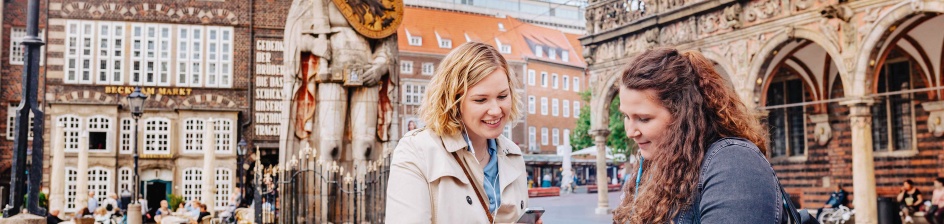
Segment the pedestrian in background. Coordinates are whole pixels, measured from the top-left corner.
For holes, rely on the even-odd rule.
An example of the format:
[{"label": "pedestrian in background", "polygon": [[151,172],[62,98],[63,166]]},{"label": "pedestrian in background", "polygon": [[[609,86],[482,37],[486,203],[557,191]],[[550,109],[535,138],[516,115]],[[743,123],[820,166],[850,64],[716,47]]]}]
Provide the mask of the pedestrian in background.
[{"label": "pedestrian in background", "polygon": [[935,179],[934,184],[934,188],[932,192],[931,206],[925,215],[926,220],[931,224],[944,224],[944,178],[939,177]]},{"label": "pedestrian in background", "polygon": [[619,92],[620,106],[627,137],[633,139],[639,146],[640,162],[623,193],[622,201],[613,214],[617,223],[780,223],[784,203],[779,184],[769,163],[764,156],[767,143],[765,130],[736,94],[713,68],[713,64],[696,51],[681,52],[667,47],[644,52],[631,61],[622,74]]},{"label": "pedestrian in background", "polygon": [[914,223],[912,215],[918,210],[923,201],[923,198],[921,194],[921,191],[914,187],[914,182],[909,179],[903,182],[903,186],[900,188],[900,192],[897,197],[897,199],[900,205],[900,213],[904,223]]},{"label": "pedestrian in background", "polygon": [[386,216],[386,223],[514,223],[528,205],[527,176],[520,148],[512,141],[502,135],[504,126],[521,118],[521,99],[516,91],[518,84],[506,61],[496,48],[482,43],[470,42],[458,46],[443,59],[429,85],[420,110],[422,122],[426,127],[406,133],[392,154],[386,210],[387,214],[397,214]]}]

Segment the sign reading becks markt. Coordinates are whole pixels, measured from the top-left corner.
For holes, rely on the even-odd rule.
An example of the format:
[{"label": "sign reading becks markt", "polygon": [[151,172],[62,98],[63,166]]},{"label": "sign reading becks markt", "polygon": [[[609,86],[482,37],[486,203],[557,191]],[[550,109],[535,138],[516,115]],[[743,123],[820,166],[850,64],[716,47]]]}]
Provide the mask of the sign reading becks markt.
[{"label": "sign reading becks markt", "polygon": [[282,62],[283,40],[270,40],[260,39],[256,41],[255,65],[254,94],[254,132],[257,137],[267,138],[268,137],[279,137],[279,124],[281,120],[283,78],[282,73],[283,66]]}]

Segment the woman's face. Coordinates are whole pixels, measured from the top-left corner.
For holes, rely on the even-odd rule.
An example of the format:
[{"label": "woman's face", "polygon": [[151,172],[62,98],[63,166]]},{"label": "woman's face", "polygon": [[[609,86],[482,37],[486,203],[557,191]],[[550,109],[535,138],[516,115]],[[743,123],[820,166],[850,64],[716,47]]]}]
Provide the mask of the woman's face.
[{"label": "woman's face", "polygon": [[628,138],[632,138],[639,146],[639,150],[643,157],[651,159],[655,152],[655,146],[659,146],[667,140],[664,137],[669,125],[673,119],[671,113],[657,99],[656,90],[638,90],[621,87],[619,92],[620,102],[619,110],[624,114],[624,127]]},{"label": "woman's face", "polygon": [[408,130],[411,130],[416,129],[416,126],[414,121],[409,121],[408,126]]},{"label": "woman's face", "polygon": [[939,181],[934,181],[934,188],[940,188],[944,187],[944,183],[938,182]]},{"label": "woman's face", "polygon": [[474,86],[470,87],[464,98],[460,103],[460,112],[461,120],[470,138],[475,139],[493,139],[498,137],[503,131],[504,124],[506,123],[505,115],[510,111],[512,104],[511,91],[506,73],[502,69],[498,69],[487,76]]}]

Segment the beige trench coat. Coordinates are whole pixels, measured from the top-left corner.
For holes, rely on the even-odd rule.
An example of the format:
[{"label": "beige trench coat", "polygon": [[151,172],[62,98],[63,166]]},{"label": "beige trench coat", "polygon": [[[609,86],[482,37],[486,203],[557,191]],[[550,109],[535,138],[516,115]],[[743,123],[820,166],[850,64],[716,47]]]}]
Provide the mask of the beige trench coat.
[{"label": "beige trench coat", "polygon": [[[466,149],[467,144],[461,134],[440,137],[426,128],[409,132],[400,141],[392,155],[390,174],[387,191],[386,223],[396,224],[407,223],[439,223],[443,224],[480,223],[488,223],[488,218],[471,184],[458,163],[451,153],[456,151],[460,159],[466,160],[478,188],[483,192],[484,164],[478,164],[473,154]],[[513,223],[528,206],[527,177],[524,163],[519,146],[502,135],[497,141],[498,151],[499,180],[501,192],[501,205],[494,216],[496,223]],[[482,192],[483,199],[488,203],[488,197]]]}]

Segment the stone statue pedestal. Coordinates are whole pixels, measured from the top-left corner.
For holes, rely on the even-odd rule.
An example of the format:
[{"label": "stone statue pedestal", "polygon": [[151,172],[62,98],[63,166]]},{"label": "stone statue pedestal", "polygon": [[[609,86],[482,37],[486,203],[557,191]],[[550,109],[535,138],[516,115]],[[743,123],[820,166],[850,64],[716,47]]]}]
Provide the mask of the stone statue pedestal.
[{"label": "stone statue pedestal", "polygon": [[128,205],[127,216],[128,223],[133,224],[139,224],[143,223],[141,209],[141,204],[137,203],[133,203],[133,204]]},{"label": "stone statue pedestal", "polygon": [[42,224],[46,223],[46,218],[44,217],[34,215],[30,214],[19,214],[12,217],[3,219],[0,219],[0,224]]}]

